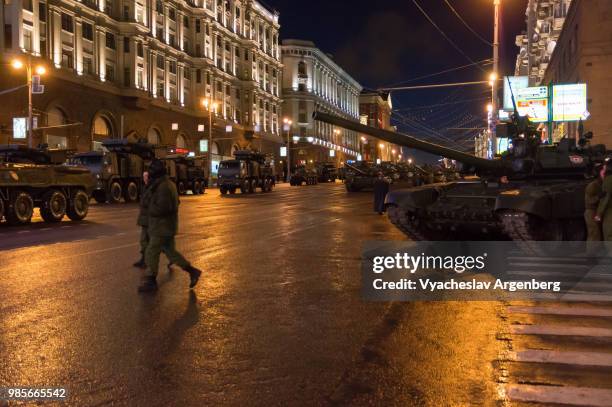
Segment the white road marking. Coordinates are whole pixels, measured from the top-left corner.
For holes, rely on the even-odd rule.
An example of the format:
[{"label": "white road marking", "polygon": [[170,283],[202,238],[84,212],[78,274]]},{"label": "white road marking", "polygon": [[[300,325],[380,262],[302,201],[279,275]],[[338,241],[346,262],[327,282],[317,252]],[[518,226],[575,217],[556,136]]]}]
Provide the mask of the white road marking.
[{"label": "white road marking", "polygon": [[569,326],[553,325],[510,325],[510,333],[520,335],[540,335],[563,336],[574,336],[597,337],[608,337],[612,338],[612,329],[592,327]]},{"label": "white road marking", "polygon": [[535,314],[554,315],[577,316],[612,317],[612,308],[601,308],[579,307],[558,306],[554,307],[550,306],[549,307],[535,306],[531,307],[527,306],[509,306],[505,308],[509,313],[520,314]]},{"label": "white road marking", "polygon": [[502,398],[514,401],[533,402],[540,403],[579,406],[608,407],[612,407],[612,390],[608,389],[577,387],[545,386],[540,385],[504,384],[499,386],[498,393]]},{"label": "white road marking", "polygon": [[511,361],[537,363],[547,363],[580,366],[612,367],[612,353],[587,352],[575,351],[565,351],[535,350],[514,351],[505,352],[500,359]]},{"label": "white road marking", "polygon": [[21,230],[16,233],[20,234],[29,233],[32,231],[28,230]]}]

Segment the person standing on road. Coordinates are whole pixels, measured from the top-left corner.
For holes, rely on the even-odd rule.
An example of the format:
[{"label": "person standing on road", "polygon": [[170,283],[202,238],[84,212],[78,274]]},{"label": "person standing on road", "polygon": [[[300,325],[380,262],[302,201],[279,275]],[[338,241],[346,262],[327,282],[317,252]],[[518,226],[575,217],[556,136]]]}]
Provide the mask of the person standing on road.
[{"label": "person standing on road", "polygon": [[381,216],[385,210],[384,207],[385,198],[389,190],[389,182],[385,178],[383,172],[378,172],[378,176],[374,183],[374,211],[379,213]]},{"label": "person standing on road", "polygon": [[595,220],[602,223],[603,231],[603,240],[608,241],[612,241],[612,162],[608,161],[605,166],[605,178],[603,179],[602,190],[604,195],[598,206]]},{"label": "person standing on road", "polygon": [[201,274],[200,270],[192,266],[175,248],[175,236],[178,230],[178,209],[179,203],[177,190],[175,185],[166,174],[166,170],[162,161],[154,159],[149,167],[150,187],[150,198],[148,206],[148,227],[149,241],[146,248],[145,255],[146,270],[141,284],[138,288],[138,292],[149,292],[157,290],[156,278],[158,273],[160,253],[164,252],[170,262],[180,267],[190,275],[190,288],[195,287]]},{"label": "person standing on road", "polygon": [[149,241],[148,228],[148,205],[150,198],[149,178],[149,174],[146,170],[143,174],[143,189],[141,195],[138,218],[137,219],[137,225],[141,227],[140,242],[140,250],[141,256],[139,260],[132,265],[135,267],[144,269],[146,267],[145,258],[145,251]]},{"label": "person standing on road", "polygon": [[602,193],[602,186],[605,175],[606,167],[605,165],[600,165],[595,168],[597,176],[592,182],[587,185],[585,192],[585,214],[584,216],[587,229],[587,241],[602,241],[602,235],[601,224],[595,220]]}]

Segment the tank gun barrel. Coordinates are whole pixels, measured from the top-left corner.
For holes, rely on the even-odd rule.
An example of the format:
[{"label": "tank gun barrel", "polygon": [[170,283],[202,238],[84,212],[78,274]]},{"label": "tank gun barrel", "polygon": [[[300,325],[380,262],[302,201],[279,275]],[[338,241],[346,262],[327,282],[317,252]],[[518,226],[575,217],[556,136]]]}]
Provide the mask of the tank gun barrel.
[{"label": "tank gun barrel", "polygon": [[372,136],[391,143],[416,149],[458,161],[468,165],[473,166],[480,170],[500,170],[505,168],[504,162],[497,160],[489,160],[443,146],[428,142],[400,133],[380,129],[365,125],[333,115],[315,111],[313,114],[313,119],[354,131]]}]

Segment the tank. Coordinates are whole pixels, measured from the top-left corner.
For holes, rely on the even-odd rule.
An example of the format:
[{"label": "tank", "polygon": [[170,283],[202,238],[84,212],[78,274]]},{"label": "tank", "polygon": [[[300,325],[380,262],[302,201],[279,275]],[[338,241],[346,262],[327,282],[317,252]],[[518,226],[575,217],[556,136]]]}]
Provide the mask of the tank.
[{"label": "tank", "polygon": [[316,111],[314,119],[376,137],[389,142],[443,156],[463,164],[463,172],[475,175],[453,181],[391,191],[387,196],[386,206],[389,219],[409,237],[416,240],[491,239],[510,239],[523,242],[569,240],[584,240],[586,233],[583,219],[584,209],[584,191],[593,174],[593,165],[606,159],[607,151],[604,145],[590,146],[591,133],[583,135],[577,143],[575,139],[564,139],[553,145],[542,144],[534,128],[527,119],[513,115],[513,121],[497,125],[497,137],[507,137],[513,146],[505,156],[489,160],[402,134],[374,128]]},{"label": "tank", "polygon": [[30,148],[19,145],[5,145],[0,147],[0,219],[5,218],[10,225],[21,225],[30,223],[35,206],[39,208],[41,216],[45,222],[59,222],[66,216],[72,220],[78,221],[84,219],[88,212],[90,197],[95,186],[95,179],[89,170],[83,167],[64,165],[65,152]]},{"label": "tank", "polygon": [[291,175],[290,180],[290,185],[292,186],[313,185],[318,184],[318,173],[315,168],[307,167],[302,165],[296,167]]}]

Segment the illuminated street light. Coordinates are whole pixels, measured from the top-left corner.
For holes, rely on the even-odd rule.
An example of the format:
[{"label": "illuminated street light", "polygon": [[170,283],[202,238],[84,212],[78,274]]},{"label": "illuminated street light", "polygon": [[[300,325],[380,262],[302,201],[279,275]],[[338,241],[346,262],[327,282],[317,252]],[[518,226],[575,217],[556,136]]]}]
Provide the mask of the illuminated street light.
[{"label": "illuminated street light", "polygon": [[21,60],[17,59],[14,59],[11,64],[14,69],[21,69],[23,66],[23,62]]},{"label": "illuminated street light", "polygon": [[209,138],[208,147],[209,169],[209,186],[212,186],[212,136],[213,132],[212,125],[212,117],[217,111],[218,103],[209,98],[204,98],[201,103],[204,107],[209,113]]},{"label": "illuminated street light", "polygon": [[493,111],[493,106],[490,102],[487,106],[487,112],[492,113]]},{"label": "illuminated street light", "polygon": [[[33,146],[33,103],[32,99],[33,91],[33,72],[32,66],[31,57],[32,56],[28,55],[27,63],[25,63],[19,59],[15,59],[11,61],[11,66],[15,69],[19,70],[25,67],[26,71],[27,80],[28,96],[28,120],[27,124],[28,134],[28,146],[31,147]],[[46,71],[45,66],[39,65],[33,70],[38,75],[43,75]]]},{"label": "illuminated street light", "polygon": [[383,143],[380,143],[379,146],[379,148],[383,149],[385,147]]}]

